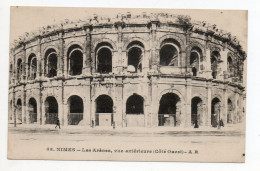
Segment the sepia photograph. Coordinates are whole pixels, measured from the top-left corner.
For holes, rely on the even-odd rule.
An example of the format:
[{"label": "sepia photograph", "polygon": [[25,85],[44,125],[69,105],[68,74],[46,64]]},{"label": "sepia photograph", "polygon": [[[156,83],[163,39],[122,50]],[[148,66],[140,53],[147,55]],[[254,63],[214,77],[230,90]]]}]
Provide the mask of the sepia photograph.
[{"label": "sepia photograph", "polygon": [[10,29],[8,111],[8,159],[72,160],[119,161],[155,161],[178,162],[225,162],[245,163],[246,105],[248,10],[196,9],[158,9],[62,7],[45,7],[13,6],[10,9]]}]

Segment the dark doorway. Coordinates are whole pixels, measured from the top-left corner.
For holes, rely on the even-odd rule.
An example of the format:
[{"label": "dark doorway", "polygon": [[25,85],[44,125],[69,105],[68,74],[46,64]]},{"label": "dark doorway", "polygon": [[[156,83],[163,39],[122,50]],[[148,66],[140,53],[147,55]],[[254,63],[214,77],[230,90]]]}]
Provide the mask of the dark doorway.
[{"label": "dark doorway", "polygon": [[107,95],[100,95],[96,100],[96,110],[95,125],[98,126],[111,126],[113,123],[113,100]]},{"label": "dark doorway", "polygon": [[68,124],[71,125],[78,125],[83,118],[83,114],[84,108],[83,101],[79,96],[73,95],[75,96],[71,96],[68,101],[69,107],[69,111]]},{"label": "dark doorway", "polygon": [[23,69],[22,64],[22,60],[19,58],[17,62],[17,80],[18,82],[22,80],[22,75]]},{"label": "dark doorway", "polygon": [[28,64],[28,79],[30,80],[34,80],[36,78],[37,68],[37,60],[35,54],[31,54],[29,57]]},{"label": "dark doorway", "polygon": [[17,110],[16,108],[17,112],[17,119],[21,124],[22,122],[22,103],[21,99],[18,99],[17,102]]},{"label": "dark doorway", "polygon": [[70,47],[68,52],[69,64],[70,71],[69,72],[70,75],[78,75],[82,74],[83,62],[83,54],[81,50],[81,48],[76,45],[75,45],[71,47]]},{"label": "dark doorway", "polygon": [[232,59],[229,55],[227,62],[227,66],[229,74],[229,77],[233,77],[234,76],[233,69],[233,64]]},{"label": "dark doorway", "polygon": [[142,60],[143,56],[142,51],[140,47],[131,47],[128,52],[128,66],[133,66],[135,69],[134,73],[135,72],[142,72]]},{"label": "dark doorway", "polygon": [[144,102],[143,98],[141,96],[137,95],[133,95],[129,97],[126,104],[126,114],[143,114],[144,112],[143,106]]},{"label": "dark doorway", "polygon": [[199,126],[201,123],[201,119],[200,117],[202,113],[202,101],[199,97],[195,97],[192,99],[191,106],[191,124],[193,124],[197,123]]},{"label": "dark doorway", "polygon": [[177,126],[177,120],[178,118],[176,117],[177,109],[177,105],[180,101],[180,100],[179,96],[173,93],[168,93],[164,95],[163,95],[160,101],[159,111],[158,118],[158,126]]},{"label": "dark doorway", "polygon": [[56,122],[58,118],[58,105],[57,101],[54,97],[51,96],[47,97],[47,98],[45,102],[45,115],[46,119],[45,124],[56,124]]},{"label": "dark doorway", "polygon": [[211,106],[211,123],[212,127],[217,127],[221,118],[220,117],[221,108],[220,104],[220,100],[218,98],[214,98],[212,101]]},{"label": "dark doorway", "polygon": [[105,47],[104,47],[100,49],[97,54],[97,72],[102,73],[107,73],[112,72],[112,53],[110,49]]},{"label": "dark doorway", "polygon": [[192,70],[193,76],[197,76],[197,72],[199,69],[199,60],[200,56],[199,58],[199,53],[195,51],[193,51],[192,53],[191,51],[190,60],[190,65],[192,68]]},{"label": "dark doorway", "polygon": [[46,53],[45,58],[46,62],[45,63],[45,71],[47,75],[48,78],[57,76],[57,54],[55,50],[53,49],[49,49]]},{"label": "dark doorway", "polygon": [[213,80],[214,79],[218,78],[217,77],[217,75],[218,63],[220,59],[219,60],[220,56],[220,55],[218,51],[213,51],[211,55],[211,67]]},{"label": "dark doorway", "polygon": [[29,106],[28,110],[29,114],[29,123],[36,123],[37,121],[37,103],[35,99],[34,98],[30,98],[29,102]]}]

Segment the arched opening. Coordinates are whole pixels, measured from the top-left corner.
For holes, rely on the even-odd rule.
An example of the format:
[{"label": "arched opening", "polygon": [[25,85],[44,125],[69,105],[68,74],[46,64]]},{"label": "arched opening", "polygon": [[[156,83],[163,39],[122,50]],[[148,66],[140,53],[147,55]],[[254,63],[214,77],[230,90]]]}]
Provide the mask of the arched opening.
[{"label": "arched opening", "polygon": [[[129,44],[127,48],[128,50],[127,54],[128,58],[128,71],[131,72],[142,72],[142,62],[143,58],[144,54],[143,56],[143,51],[144,47],[143,44],[137,41],[134,41]],[[134,69],[131,69],[132,68]]]},{"label": "arched opening", "polygon": [[217,76],[218,72],[217,74],[218,64],[220,59],[220,55],[218,51],[213,51],[211,55],[211,67],[213,80],[214,79],[218,78],[217,77]]},{"label": "arched opening", "polygon": [[211,105],[211,123],[212,127],[217,127],[221,118],[220,119],[221,111],[221,106],[220,101],[217,97],[213,99]]},{"label": "arched opening", "polygon": [[232,59],[229,55],[227,62],[227,68],[229,75],[229,77],[233,77],[234,76],[233,69],[233,64]]},{"label": "arched opening", "polygon": [[22,80],[22,60],[20,57],[17,61],[17,80],[20,81]]},{"label": "arched opening", "polygon": [[193,76],[197,76],[197,71],[199,71],[199,63],[202,59],[202,53],[201,49],[197,47],[193,47],[191,51],[190,58],[190,66],[192,69]]},{"label": "arched opening", "polygon": [[191,105],[191,124],[193,124],[197,123],[199,126],[202,122],[202,120],[201,116],[203,112],[203,106],[201,98],[197,97],[193,97],[195,98],[192,98]]},{"label": "arched opening", "polygon": [[70,47],[68,51],[68,57],[69,73],[71,75],[78,75],[82,74],[83,62],[83,55],[81,47],[77,45],[74,45]]},{"label": "arched opening", "polygon": [[16,108],[17,118],[18,122],[22,123],[22,103],[21,99],[18,99],[17,102],[17,110]]},{"label": "arched opening", "polygon": [[233,107],[232,102],[229,98],[227,104],[228,102],[228,108],[227,121],[228,125],[230,123],[232,123],[232,117]]},{"label": "arched opening", "polygon": [[37,121],[37,103],[35,99],[34,98],[30,98],[29,101],[28,111],[29,115],[29,123],[36,123]]},{"label": "arched opening", "polygon": [[165,44],[160,50],[160,65],[163,66],[178,66],[178,52],[176,48],[176,47],[171,44]]},{"label": "arched opening", "polygon": [[69,111],[68,124],[71,125],[77,125],[79,124],[82,119],[83,121],[83,114],[84,108],[83,99],[82,101],[81,97],[74,95],[75,96],[71,96],[68,100],[69,107]]},{"label": "arched opening", "polygon": [[54,49],[51,49],[47,50],[47,51],[45,55],[45,73],[49,78],[57,76],[57,53]]},{"label": "arched opening", "polygon": [[101,73],[101,74],[105,73],[109,73],[112,72],[112,52],[110,48],[106,46],[102,47],[97,50],[97,72]]},{"label": "arched opening", "polygon": [[180,124],[179,120],[178,115],[180,111],[180,100],[179,96],[173,93],[166,93],[168,94],[164,94],[160,100],[159,112],[158,117],[158,126],[176,126]]},{"label": "arched opening", "polygon": [[135,94],[134,94],[127,99],[126,104],[126,122],[125,122],[127,127],[132,127],[130,126],[139,127],[143,127],[145,125],[144,122],[144,100],[142,96]]},{"label": "arched opening", "polygon": [[36,56],[35,54],[31,54],[29,57],[28,62],[28,79],[30,80],[34,80],[36,78],[37,68],[37,61]]},{"label": "arched opening", "polygon": [[144,109],[143,104],[144,106],[144,101],[142,97],[138,95],[134,95],[130,96],[127,100],[126,105],[126,114],[144,114]]},{"label": "arched opening", "polygon": [[113,101],[111,97],[107,95],[100,95],[96,100],[96,110],[95,125],[98,126],[111,126],[113,123]]},{"label": "arched opening", "polygon": [[56,124],[58,117],[58,104],[56,99],[55,98],[55,97],[50,96],[48,97],[47,98],[45,102],[45,118],[46,116],[45,124]]}]

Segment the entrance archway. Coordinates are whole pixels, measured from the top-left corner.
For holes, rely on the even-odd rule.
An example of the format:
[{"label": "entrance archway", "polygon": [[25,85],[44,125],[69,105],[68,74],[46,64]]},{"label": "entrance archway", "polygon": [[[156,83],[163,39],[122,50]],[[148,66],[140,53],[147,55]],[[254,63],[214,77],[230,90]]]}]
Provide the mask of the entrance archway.
[{"label": "entrance archway", "polygon": [[34,98],[30,98],[29,103],[28,109],[29,117],[29,123],[33,123],[37,122],[37,103],[35,99]]},{"label": "entrance archway", "polygon": [[142,96],[135,94],[134,94],[127,99],[126,104],[126,126],[144,126],[144,100]]},{"label": "entrance archway", "polygon": [[211,105],[211,123],[212,127],[217,127],[219,123],[220,119],[221,107],[220,101],[217,97],[213,99]]},{"label": "entrance archway", "polygon": [[74,95],[72,96],[68,99],[69,109],[68,125],[77,125],[79,124],[82,119],[83,121],[83,113],[84,109],[83,100],[78,96]]},{"label": "entrance archway", "polygon": [[45,124],[56,124],[56,122],[58,118],[58,104],[56,99],[55,98],[55,97],[50,96],[48,97],[47,98],[45,102],[45,115],[46,119]]},{"label": "entrance archway", "polygon": [[179,121],[178,115],[180,106],[180,100],[179,96],[173,93],[169,93],[165,94],[161,97],[160,102],[158,117],[158,126],[176,126],[180,124]]},{"label": "entrance archway", "polygon": [[113,101],[111,97],[107,95],[100,95],[96,100],[96,108],[95,121],[95,125],[98,126],[112,126],[113,122]]},{"label": "entrance archway", "polygon": [[22,103],[21,99],[18,99],[17,102],[17,118],[18,122],[22,123]]},{"label": "entrance archway", "polygon": [[199,126],[202,122],[202,120],[201,116],[203,111],[202,104],[203,106],[201,98],[197,97],[193,97],[195,98],[192,98],[191,105],[191,124],[195,124],[196,121]]}]

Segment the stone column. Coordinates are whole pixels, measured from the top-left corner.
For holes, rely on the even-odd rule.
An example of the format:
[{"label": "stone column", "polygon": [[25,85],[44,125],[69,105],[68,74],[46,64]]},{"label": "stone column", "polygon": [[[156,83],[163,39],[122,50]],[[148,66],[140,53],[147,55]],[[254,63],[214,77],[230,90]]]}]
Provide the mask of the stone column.
[{"label": "stone column", "polygon": [[38,103],[37,108],[39,106],[39,111],[38,109],[39,113],[39,117],[37,117],[37,123],[38,123],[42,125],[43,123],[43,115],[45,110],[43,108],[45,102],[43,101],[42,86],[42,82],[39,82],[39,98],[38,96],[39,100],[39,104]]},{"label": "stone column", "polygon": [[157,71],[158,69],[158,62],[156,54],[156,42],[157,42],[156,38],[156,34],[157,26],[159,22],[160,21],[151,21],[150,36],[150,41],[151,57],[151,68],[153,71]]},{"label": "stone column", "polygon": [[232,117],[233,124],[236,124],[237,123],[238,113],[239,110],[238,109],[239,107],[237,103],[239,97],[238,96],[238,91],[236,90],[235,92],[234,105],[235,106],[233,118]]},{"label": "stone column", "polygon": [[93,62],[91,58],[91,26],[89,25],[88,24],[85,28],[86,39],[85,42],[85,52],[83,54],[83,74],[85,75],[89,73],[91,73],[91,63]]},{"label": "stone column", "polygon": [[156,76],[152,76],[151,79],[151,90],[150,94],[151,98],[151,102],[150,113],[148,117],[148,120],[150,120],[150,125],[148,126],[153,127],[158,127],[158,119],[159,103],[160,99],[157,98],[159,98],[158,95],[157,80]]},{"label": "stone column", "polygon": [[226,74],[227,70],[227,58],[228,50],[224,48],[221,52],[220,50],[220,54],[222,63],[221,62],[219,67],[220,69],[220,73],[218,75],[220,79],[220,80],[224,80],[225,76],[223,75]]},{"label": "stone column", "polygon": [[13,117],[12,117],[14,122],[14,126],[16,126],[16,102],[15,93],[15,89],[13,86],[12,91],[12,113]]},{"label": "stone column", "polygon": [[29,72],[29,63],[27,58],[24,59],[27,61],[24,62],[25,66],[25,70],[24,81],[27,82],[28,81],[30,77]]},{"label": "stone column", "polygon": [[41,54],[41,40],[42,39],[38,38],[37,43],[37,55],[36,53],[37,57],[36,55],[37,61],[37,69],[36,73],[37,71],[36,75],[36,79],[39,79],[41,75],[42,71],[42,68],[44,68],[44,66],[41,66],[41,59],[45,57],[42,57]]},{"label": "stone column", "polygon": [[[39,95],[36,100],[37,104],[37,124],[41,124],[41,118],[42,114],[41,116],[42,110],[41,112],[42,107],[41,109],[42,105],[41,102],[42,104],[41,100],[42,102],[41,98],[43,98],[39,96],[41,95]],[[39,93],[41,91],[39,88]]]},{"label": "stone column", "polygon": [[69,110],[69,106],[68,102],[64,100],[64,102],[62,103],[59,103],[59,105],[61,104],[62,106],[61,105],[62,111],[59,111],[59,117],[61,122],[62,120],[62,125],[64,126],[68,126],[68,120]]},{"label": "stone column", "polygon": [[[150,109],[150,105],[151,103],[150,99],[151,95],[150,93],[149,78],[148,80],[147,76],[144,77],[144,81],[143,83],[144,87],[143,91],[145,92],[144,94],[148,96],[142,98],[144,98],[144,126],[147,127],[148,127],[148,121]],[[125,103],[124,105],[126,105]]]},{"label": "stone column", "polygon": [[186,83],[185,91],[186,97],[186,103],[185,101],[181,102],[181,103],[185,105],[186,112],[181,114],[186,116],[184,116],[184,121],[181,122],[184,122],[183,126],[186,127],[190,127],[191,125],[191,91],[192,93],[191,88],[192,85],[191,78],[187,78]]},{"label": "stone column", "polygon": [[46,123],[46,111],[47,113],[46,108],[46,104],[44,100],[42,103],[43,104],[42,107],[42,114],[40,119],[41,119],[40,123],[41,121],[41,125],[45,125]]},{"label": "stone column", "polygon": [[208,116],[207,109],[207,102],[202,101],[204,102],[203,103],[201,107],[201,114],[203,115],[200,115],[202,123],[201,122],[201,126],[207,126],[207,114]]},{"label": "stone column", "polygon": [[[114,116],[114,120],[117,128],[118,127],[122,127],[123,117],[123,108],[122,104],[123,98],[122,100],[123,94],[123,88],[122,81],[122,77],[118,77],[116,81],[116,84],[112,85],[115,87],[113,88],[114,94],[114,109],[115,107]],[[117,78],[112,78],[115,79]]]},{"label": "stone column", "polygon": [[86,92],[85,98],[86,96],[84,103],[84,108],[83,119],[86,126],[91,126],[91,90],[90,79],[89,77],[86,81],[86,87],[85,87],[87,94]]},{"label": "stone column", "polygon": [[47,69],[47,59],[45,59],[45,54],[41,54],[40,62],[41,64],[41,78],[45,78],[46,77]]},{"label": "stone column", "polygon": [[205,64],[204,67],[205,65],[205,72],[204,70],[205,74],[205,77],[208,79],[212,78],[211,62],[211,53],[209,48],[206,48],[205,53],[206,51],[205,58],[205,62],[204,60]]},{"label": "stone column", "polygon": [[20,80],[25,81],[27,80],[27,65],[28,67],[26,60],[27,60],[26,56],[25,43],[23,46],[23,57],[22,61],[23,59],[22,64],[22,74],[21,72],[22,79]]},{"label": "stone column", "polygon": [[[116,68],[116,73],[121,72],[123,71],[122,54],[122,29],[123,23],[117,23],[117,27],[118,31],[117,39],[118,45],[117,43],[118,47],[118,51],[116,55],[114,56],[116,56],[117,66],[114,67],[113,65],[113,68],[117,67]],[[114,70],[113,71],[114,73]]]},{"label": "stone column", "polygon": [[223,94],[223,103],[222,101],[223,107],[222,109],[223,113],[222,111],[221,119],[222,119],[224,124],[227,124],[227,120],[228,108],[228,99],[227,94],[226,85],[224,85]]},{"label": "stone column", "polygon": [[96,84],[94,83],[91,84],[92,88],[90,90],[90,108],[91,106],[90,111],[91,111],[90,116],[90,124],[91,126],[93,120],[94,123],[94,127],[96,124],[96,117],[95,119],[96,111],[96,101],[95,103],[96,98],[95,100],[96,96],[95,94]]},{"label": "stone column", "polygon": [[95,53],[92,49],[91,52],[90,57],[92,62],[91,65],[91,69],[92,71],[91,70],[92,74],[95,73],[96,73],[96,64]]},{"label": "stone column", "polygon": [[[30,124],[30,117],[29,104],[29,98],[27,103],[26,101],[25,104],[25,110],[26,112],[25,119],[26,123],[25,121],[26,124]],[[27,95],[26,94],[26,96],[27,96]]]},{"label": "stone column", "polygon": [[[144,56],[143,54],[142,64],[143,70],[142,71],[143,73],[147,73],[149,70],[149,62],[150,58],[149,60],[150,56],[150,51],[146,50],[144,50]],[[146,48],[148,48],[147,46]]]},{"label": "stone column", "polygon": [[207,113],[205,114],[206,120],[206,121],[205,125],[211,127],[211,110],[212,94],[212,84],[210,81],[208,84],[207,82],[206,89],[207,92],[206,93],[206,98],[207,102],[206,107],[207,110],[206,111]]},{"label": "stone column", "polygon": [[27,121],[26,119],[27,119],[26,115],[27,116],[26,104],[27,98],[26,97],[26,93],[25,84],[23,87],[22,102],[22,123],[25,123],[26,125]]},{"label": "stone column", "polygon": [[59,44],[58,46],[59,54],[57,54],[58,62],[57,60],[58,65],[57,72],[57,76],[59,77],[63,75],[64,57],[64,45],[63,34],[61,31],[59,34]]}]

